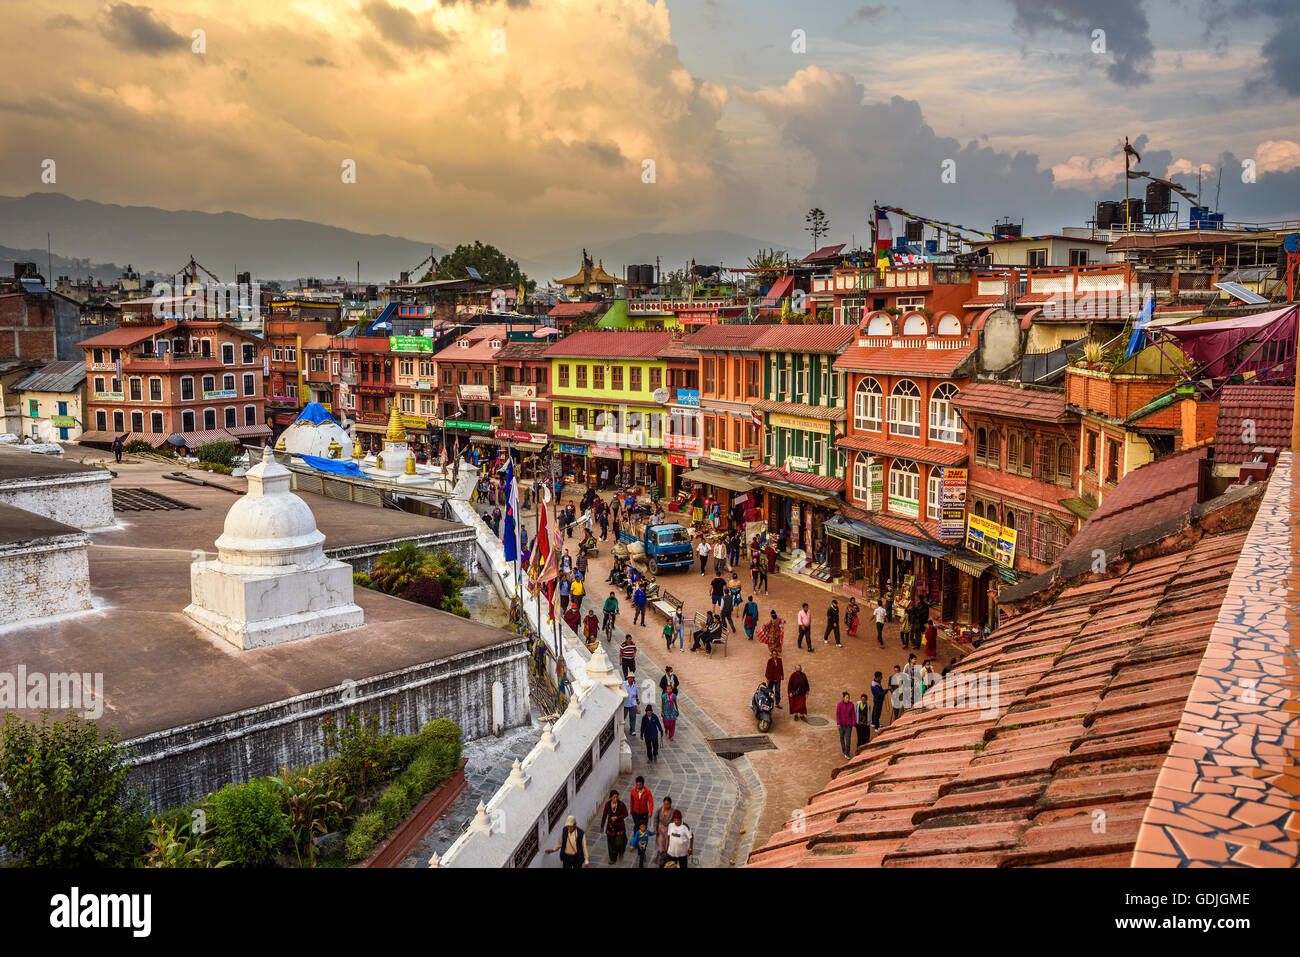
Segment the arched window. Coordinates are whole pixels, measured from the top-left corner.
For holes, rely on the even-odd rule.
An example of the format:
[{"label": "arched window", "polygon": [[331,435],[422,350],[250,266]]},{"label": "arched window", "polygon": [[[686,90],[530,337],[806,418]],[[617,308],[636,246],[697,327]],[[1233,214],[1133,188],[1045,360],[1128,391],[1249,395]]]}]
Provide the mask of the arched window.
[{"label": "arched window", "polygon": [[953,313],[947,313],[939,318],[936,328],[936,335],[943,335],[960,336],[963,332],[961,322]]},{"label": "arched window", "polygon": [[919,437],[921,433],[920,422],[921,397],[918,387],[912,381],[904,379],[899,381],[893,388],[889,400],[889,421],[891,434],[902,436]]},{"label": "arched window", "polygon": [[1001,443],[1000,434],[997,428],[990,428],[988,434],[988,451],[987,464],[989,468],[1000,469],[1001,465]]},{"label": "arched window", "polygon": [[977,501],[974,506],[974,513],[976,517],[984,518],[985,512],[983,501]]},{"label": "arched window", "polygon": [[906,336],[923,336],[928,335],[929,331],[928,323],[924,315],[918,312],[912,312],[904,318],[903,333]]},{"label": "arched window", "polygon": [[1014,510],[1007,508],[1005,514],[1004,526],[1010,530],[1016,530],[1016,514]]},{"label": "arched window", "polygon": [[113,414],[114,431],[119,434],[125,431],[124,418],[124,413],[117,409]]},{"label": "arched window", "polygon": [[235,351],[233,343],[221,343],[221,355],[223,364],[234,364],[235,360]]},{"label": "arched window", "polygon": [[192,376],[185,376],[180,379],[181,389],[181,401],[192,401],[194,398],[194,381]]},{"label": "arched window", "polygon": [[232,428],[237,426],[237,409],[233,406],[229,406],[224,408],[224,419],[226,428]]},{"label": "arched window", "polygon": [[236,380],[234,374],[228,374],[223,375],[223,383],[222,387],[223,391],[228,391],[233,392],[236,387]]},{"label": "arched window", "polygon": [[954,383],[946,382],[939,385],[932,394],[929,409],[929,436],[931,440],[957,444],[963,442],[962,429],[957,412],[951,401],[959,392]]},{"label": "arched window", "polygon": [[181,430],[182,433],[190,433],[195,431],[195,414],[193,410],[183,410],[181,416],[182,427]]},{"label": "arched window", "polygon": [[1011,432],[1008,437],[1007,454],[1007,470],[1010,472],[1016,472],[1020,469],[1021,449],[1020,436],[1016,432]]},{"label": "arched window", "polygon": [[855,428],[865,431],[880,432],[882,420],[882,390],[878,381],[870,377],[865,377],[859,382],[855,392],[854,407],[854,420]]},{"label": "arched window", "polygon": [[867,333],[870,336],[893,336],[893,324],[891,319],[887,314],[878,312],[869,318]]},{"label": "arched window", "polygon": [[153,412],[151,415],[151,432],[157,434],[162,433],[164,429],[164,415],[160,412]]},{"label": "arched window", "polygon": [[919,493],[920,483],[918,466],[913,462],[906,460],[895,460],[890,469],[889,476],[889,498],[887,511],[910,517],[919,517]]},{"label": "arched window", "polygon": [[105,410],[96,410],[96,428],[100,431],[107,431],[107,414]]},{"label": "arched window", "polygon": [[213,430],[217,428],[216,410],[210,408],[204,410],[203,414],[204,430]]}]

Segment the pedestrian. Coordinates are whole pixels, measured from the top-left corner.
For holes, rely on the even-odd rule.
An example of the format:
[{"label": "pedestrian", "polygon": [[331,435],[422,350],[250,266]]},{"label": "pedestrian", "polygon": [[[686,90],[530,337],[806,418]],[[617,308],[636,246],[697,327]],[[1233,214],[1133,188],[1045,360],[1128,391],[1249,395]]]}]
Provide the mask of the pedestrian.
[{"label": "pedestrian", "polygon": [[732,617],[734,602],[733,594],[730,590],[726,590],[722,598],[720,618],[727,628],[729,634],[736,631],[735,623]]},{"label": "pedestrian", "polygon": [[728,561],[733,570],[738,566],[740,546],[739,533],[733,530],[728,537]]},{"label": "pedestrian", "polygon": [[660,685],[661,691],[667,691],[670,686],[674,693],[676,693],[679,687],[680,682],[679,678],[675,673],[672,666],[666,666],[664,675],[660,678]]},{"label": "pedestrian", "polygon": [[619,517],[616,514],[613,518],[612,525],[613,534],[615,542],[618,542],[622,533],[622,525]]},{"label": "pedestrian", "polygon": [[594,649],[598,639],[599,623],[596,617],[594,608],[588,610],[587,615],[583,623],[583,631],[586,642],[589,649]]},{"label": "pedestrian", "polygon": [[702,534],[696,547],[696,551],[700,564],[700,573],[701,577],[705,577],[707,570],[707,563],[710,552],[709,546]]},{"label": "pedestrian", "polygon": [[500,526],[502,515],[501,508],[494,506],[492,510],[492,522],[494,535],[499,538],[501,534],[500,530]]},{"label": "pedestrian", "polygon": [[619,604],[614,591],[610,591],[608,596],[602,605],[603,614],[602,629],[607,629],[612,631],[613,625],[617,617],[619,610]]},{"label": "pedestrian", "polygon": [[620,646],[619,650],[620,662],[624,679],[635,673],[636,646],[630,633],[625,635],[625,639]]},{"label": "pedestrian", "polygon": [[926,623],[924,631],[925,653],[929,658],[933,659],[937,654],[937,628],[933,619],[929,619]]},{"label": "pedestrian", "polygon": [[742,621],[748,640],[753,640],[759,614],[759,609],[751,594],[743,609]]},{"label": "pedestrian", "polygon": [[581,609],[583,595],[585,594],[584,572],[586,561],[586,555],[584,553],[579,556],[578,563],[580,567],[578,571],[576,571],[570,584],[570,595],[573,607]]},{"label": "pedestrian", "polygon": [[758,592],[761,570],[757,561],[753,559],[753,552],[751,552],[751,562],[750,566],[752,586],[753,590]]},{"label": "pedestrian", "polygon": [[768,622],[765,624],[759,640],[769,646],[769,651],[774,650],[781,654],[783,648],[784,634],[784,620],[778,617],[776,611],[772,608]]},{"label": "pedestrian", "polygon": [[607,467],[602,467],[600,474],[600,482],[599,487],[601,491],[607,490],[609,474]]},{"label": "pedestrian", "polygon": [[668,829],[668,844],[667,853],[668,861],[665,866],[670,866],[683,869],[688,867],[689,858],[693,850],[693,835],[691,830],[684,824],[680,810],[673,810],[672,822]]},{"label": "pedestrian", "polygon": [[661,632],[666,644],[666,651],[670,652],[675,638],[674,626],[672,619],[667,619]]},{"label": "pedestrian", "polygon": [[895,664],[889,680],[890,684],[889,700],[891,707],[890,725],[896,722],[902,715],[906,709],[905,697],[910,700],[910,683],[902,673],[900,666]]},{"label": "pedestrian", "polygon": [[573,560],[568,549],[565,548],[560,559],[559,566],[560,573],[571,574],[573,570]]},{"label": "pedestrian", "polygon": [[721,607],[726,584],[725,580],[719,575],[715,575],[710,584],[710,591],[711,607],[716,609]]},{"label": "pedestrian", "polygon": [[673,616],[673,627],[677,638],[679,650],[684,650],[684,614],[681,608],[677,608]]},{"label": "pedestrian", "polygon": [[846,759],[852,759],[852,741],[855,722],[855,707],[851,700],[850,692],[844,691],[836,709],[836,723],[838,728],[841,751]]},{"label": "pedestrian", "polygon": [[878,644],[882,647],[884,646],[883,637],[883,632],[887,616],[887,612],[882,600],[878,599],[876,607],[872,610],[877,633]]},{"label": "pedestrian", "polygon": [[675,813],[671,796],[665,796],[655,820],[655,838],[656,856],[655,867],[663,868],[668,859],[668,830],[671,824]]},{"label": "pedestrian", "polygon": [[562,611],[567,611],[569,604],[571,592],[571,576],[567,573],[562,573],[560,576],[558,587]]},{"label": "pedestrian", "polygon": [[637,584],[633,594],[633,602],[634,610],[633,625],[640,623],[644,627],[647,604],[647,597],[644,580],[640,580]]},{"label": "pedestrian", "polygon": [[949,673],[956,665],[958,660],[956,656],[953,656],[948,664],[944,666],[941,672],[941,677],[946,677]]},{"label": "pedestrian", "polygon": [[764,551],[766,559],[766,573],[775,573],[777,569],[777,563],[778,551],[770,540],[766,545]]},{"label": "pedestrian", "polygon": [[726,551],[724,543],[720,536],[716,541],[713,549],[714,565],[715,574],[719,575],[725,570],[726,564]]},{"label": "pedestrian", "polygon": [[774,648],[770,653],[765,670],[765,677],[769,690],[773,692],[776,708],[781,708],[780,699],[782,681],[784,677],[783,661],[779,653]]},{"label": "pedestrian", "polygon": [[631,738],[636,736],[637,717],[639,713],[639,690],[636,684],[635,675],[626,676],[625,689],[624,714],[628,727],[628,734]]},{"label": "pedestrian", "polygon": [[674,683],[666,687],[661,694],[661,713],[663,725],[668,740],[673,740],[675,733],[675,728],[679,714],[675,678]]},{"label": "pedestrian", "polygon": [[124,448],[124,443],[125,435],[115,437],[111,445],[112,451],[115,457],[116,463],[120,464],[122,460]]},{"label": "pedestrian", "polygon": [[576,633],[578,633],[582,624],[581,615],[576,605],[572,605],[563,613],[563,621]]},{"label": "pedestrian", "polygon": [[804,602],[802,605],[797,617],[798,628],[797,643],[797,648],[802,648],[804,640],[807,639],[809,653],[813,653],[813,649],[811,643],[811,616],[808,603]]},{"label": "pedestrian", "polygon": [[633,787],[629,793],[628,803],[634,827],[648,826],[654,807],[654,801],[652,793],[645,785],[644,776],[637,776]]},{"label": "pedestrian", "polygon": [[583,830],[577,827],[576,818],[572,815],[568,815],[565,827],[561,832],[557,846],[548,850],[547,853],[559,853],[563,868],[581,868],[589,866],[588,854]]},{"label": "pedestrian", "polygon": [[638,860],[637,868],[645,868],[646,854],[650,839],[647,823],[643,823],[634,826],[634,832],[631,841],[631,845],[636,852]]},{"label": "pedestrian", "polygon": [[626,820],[629,814],[626,804],[620,799],[618,789],[610,791],[610,799],[604,804],[601,821],[601,826],[607,838],[610,865],[617,863],[625,852],[627,844]]},{"label": "pedestrian", "polygon": [[809,683],[800,663],[796,663],[788,682],[787,689],[791,716],[797,721],[801,716],[806,722],[807,716],[806,698],[809,692]]},{"label": "pedestrian", "polygon": [[609,518],[608,513],[603,507],[599,514],[599,521],[601,529],[601,542],[607,541],[609,526]]},{"label": "pedestrian", "polygon": [[823,643],[828,643],[829,636],[833,631],[835,635],[837,647],[842,647],[840,635],[839,616],[839,608],[837,600],[833,600],[827,610],[827,624],[823,639]]},{"label": "pedestrian", "polygon": [[859,607],[853,597],[850,597],[846,612],[845,618],[847,633],[849,637],[856,637],[859,621]]},{"label": "pedestrian", "polygon": [[878,733],[880,729],[880,719],[884,701],[886,697],[886,692],[882,683],[882,672],[876,671],[870,686],[870,690],[873,701],[871,717],[871,723],[874,730]]},{"label": "pedestrian", "polygon": [[870,738],[872,706],[866,693],[863,693],[855,706],[855,724],[857,732],[857,741],[859,749],[868,743]]},{"label": "pedestrian", "polygon": [[769,594],[768,571],[767,567],[764,563],[760,562],[758,569],[758,582],[755,588],[756,592],[760,587],[764,595]]},{"label": "pedestrian", "polygon": [[705,651],[711,658],[712,643],[721,636],[722,627],[714,612],[708,611],[706,621],[702,627],[695,629],[693,636],[692,652],[697,651],[702,644]]},{"label": "pedestrian", "polygon": [[656,763],[659,749],[659,738],[664,728],[659,718],[654,712],[652,705],[647,704],[641,722],[641,735],[646,747],[647,759],[650,763]]}]

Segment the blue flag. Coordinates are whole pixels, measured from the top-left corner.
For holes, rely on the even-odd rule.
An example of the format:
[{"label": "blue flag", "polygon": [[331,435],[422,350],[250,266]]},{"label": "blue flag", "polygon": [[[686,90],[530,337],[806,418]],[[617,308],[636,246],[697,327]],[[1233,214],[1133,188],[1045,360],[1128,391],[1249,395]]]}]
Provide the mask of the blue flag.
[{"label": "blue flag", "polygon": [[1126,353],[1126,358],[1132,357],[1141,347],[1145,329],[1152,319],[1154,306],[1154,298],[1147,298],[1135,322]]},{"label": "blue flag", "polygon": [[520,552],[519,529],[517,520],[518,516],[518,496],[513,467],[513,458],[508,463],[506,474],[506,485],[507,499],[503,540],[504,557],[507,562],[517,562]]}]

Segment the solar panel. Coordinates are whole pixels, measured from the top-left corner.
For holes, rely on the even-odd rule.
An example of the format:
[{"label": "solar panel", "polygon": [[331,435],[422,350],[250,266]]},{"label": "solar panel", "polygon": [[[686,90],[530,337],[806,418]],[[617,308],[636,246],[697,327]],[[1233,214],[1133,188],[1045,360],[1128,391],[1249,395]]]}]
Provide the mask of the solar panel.
[{"label": "solar panel", "polygon": [[1254,305],[1268,303],[1268,298],[1248,290],[1237,282],[1219,282],[1214,284],[1219,289],[1228,293],[1235,298],[1247,304]]},{"label": "solar panel", "polygon": [[476,280],[482,281],[482,277],[478,270],[472,267],[466,267],[467,271],[470,276]]}]

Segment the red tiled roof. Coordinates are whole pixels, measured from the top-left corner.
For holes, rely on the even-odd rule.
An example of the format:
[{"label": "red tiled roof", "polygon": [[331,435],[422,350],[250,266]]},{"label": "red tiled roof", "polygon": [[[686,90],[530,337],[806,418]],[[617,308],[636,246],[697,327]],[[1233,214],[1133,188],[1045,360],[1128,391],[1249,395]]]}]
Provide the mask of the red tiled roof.
[{"label": "red tiled roof", "polygon": [[1205,446],[1198,446],[1163,457],[1129,472],[1101,504],[1061,553],[1058,564],[1069,569],[1090,566],[1098,549],[1111,561],[1125,552],[1125,540],[1135,540],[1170,522],[1186,518],[1199,497],[1200,464],[1209,452]]},{"label": "red tiled roof", "polygon": [[[1245,538],[1244,531],[1204,537],[1194,546],[1135,564],[1120,576],[1067,589],[1050,605],[1015,617],[944,679],[953,692],[945,705],[943,684],[927,692],[927,707],[911,710],[879,734],[750,859],[750,866],[905,866],[1128,865],[1143,818]],[[976,707],[959,705],[956,690],[983,679],[986,693]],[[1104,813],[1105,828],[1097,828],[1098,810]]]},{"label": "red tiled roof", "polygon": [[179,324],[174,321],[168,321],[159,325],[149,326],[123,326],[80,341],[76,345],[83,348],[122,347],[129,346],[173,329]]},{"label": "red tiled roof", "polygon": [[547,358],[615,358],[629,360],[656,358],[659,352],[670,344],[673,335],[669,332],[622,331],[593,330],[574,333],[551,346],[546,353]]},{"label": "red tiled roof", "polygon": [[971,344],[957,349],[895,348],[852,348],[844,352],[834,363],[834,369],[872,372],[880,374],[904,374],[937,377],[951,377],[976,347]]},{"label": "red tiled roof", "polygon": [[[448,362],[495,362],[506,341],[507,331],[505,326],[488,325],[475,327],[471,330],[459,336],[448,346],[433,356],[437,360]],[[495,349],[490,345],[494,341],[498,341],[502,344]],[[467,339],[470,345],[463,347],[458,343]]]},{"label": "red tiled roof", "polygon": [[792,469],[788,475],[778,467],[763,464],[753,466],[749,473],[761,479],[805,486],[829,492],[842,492],[844,488],[844,480],[833,477],[799,471]]},{"label": "red tiled roof", "polygon": [[1001,295],[976,295],[963,303],[963,308],[971,310],[981,310],[988,307],[1001,305],[1004,297]]},{"label": "red tiled roof", "polygon": [[840,439],[837,443],[837,447],[858,451],[864,451],[897,459],[906,459],[941,466],[957,466],[969,457],[966,448],[962,445],[923,445],[874,437],[870,433],[854,432]]},{"label": "red tiled roof", "polygon": [[754,348],[760,351],[816,352],[829,353],[839,353],[858,335],[856,325],[830,324],[816,324],[798,325],[782,324],[765,326],[766,333],[755,341]]},{"label": "red tiled roof", "polygon": [[[1291,386],[1228,385],[1222,389],[1214,445],[1216,462],[1240,463],[1248,460],[1254,447],[1274,447],[1284,450],[1290,447],[1294,404],[1294,392]],[[1244,442],[1245,424],[1248,420],[1253,422],[1254,442]]]},{"label": "red tiled roof", "polygon": [[1063,421],[1068,415],[1063,391],[1030,389],[996,383],[977,382],[969,384],[952,400],[952,404],[960,408],[982,413],[1053,422]]},{"label": "red tiled roof", "polygon": [[657,358],[668,359],[675,359],[698,360],[699,354],[682,340],[675,339],[657,353]]},{"label": "red tiled roof", "polygon": [[746,350],[755,349],[755,343],[771,330],[772,326],[738,323],[713,323],[702,327],[684,341],[692,348],[701,349],[725,349]]},{"label": "red tiled roof", "polygon": [[324,332],[319,332],[308,337],[303,343],[302,348],[306,350],[328,350],[331,346],[331,341],[333,337],[328,333]]},{"label": "red tiled roof", "polygon": [[542,358],[551,344],[544,342],[508,341],[497,353],[497,361],[523,361]]},{"label": "red tiled roof", "polygon": [[800,264],[807,264],[830,258],[837,256],[845,247],[845,242],[840,244],[830,245],[820,248],[802,259]]},{"label": "red tiled roof", "polygon": [[606,308],[606,303],[599,301],[591,301],[587,302],[559,302],[546,314],[551,318],[574,318],[598,312],[603,312]]},{"label": "red tiled roof", "polygon": [[843,406],[814,406],[798,403],[782,402],[774,400],[760,399],[751,403],[751,408],[757,411],[761,411],[825,421],[847,421],[847,409]]}]

